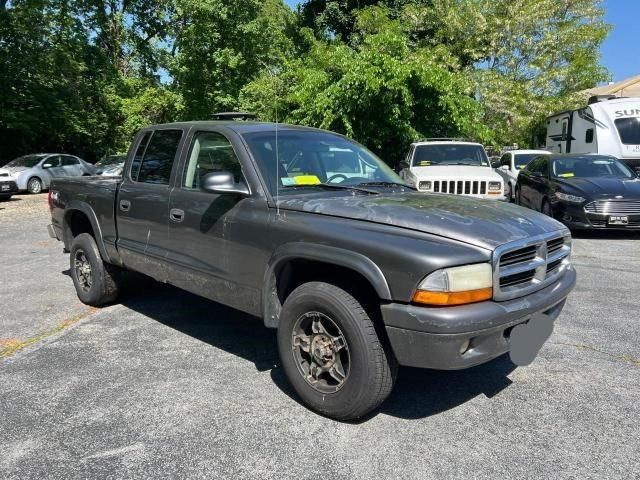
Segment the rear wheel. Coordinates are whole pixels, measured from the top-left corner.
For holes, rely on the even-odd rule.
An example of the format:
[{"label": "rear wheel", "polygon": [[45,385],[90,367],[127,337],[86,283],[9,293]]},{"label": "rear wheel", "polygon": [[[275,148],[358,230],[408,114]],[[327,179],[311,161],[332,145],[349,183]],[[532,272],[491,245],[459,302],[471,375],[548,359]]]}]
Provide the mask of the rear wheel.
[{"label": "rear wheel", "polygon": [[93,306],[99,307],[109,303],[117,298],[119,291],[120,269],[103,261],[94,238],[89,234],[83,233],[75,237],[71,245],[70,258],[70,264],[71,274],[78,297],[83,303]]},{"label": "rear wheel", "polygon": [[322,282],[311,282],[302,285],[294,290],[284,302],[278,330],[278,345],[281,362],[286,375],[296,392],[307,406],[322,414],[340,420],[349,420],[361,417],[379,406],[391,392],[397,373],[397,365],[394,357],[378,334],[371,316],[359,301],[348,292],[334,285]]},{"label": "rear wheel", "polygon": [[39,178],[35,177],[33,177],[28,181],[27,188],[28,192],[32,194],[38,194],[42,192],[43,188],[42,182]]}]

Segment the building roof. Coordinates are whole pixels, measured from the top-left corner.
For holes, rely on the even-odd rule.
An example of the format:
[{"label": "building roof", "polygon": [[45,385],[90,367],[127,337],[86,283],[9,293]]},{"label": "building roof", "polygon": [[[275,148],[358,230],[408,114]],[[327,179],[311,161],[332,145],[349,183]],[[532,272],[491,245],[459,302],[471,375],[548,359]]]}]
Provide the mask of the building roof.
[{"label": "building roof", "polygon": [[640,97],[640,75],[639,75],[608,85],[600,86],[585,90],[581,92],[588,96],[599,95],[611,95],[619,97]]}]

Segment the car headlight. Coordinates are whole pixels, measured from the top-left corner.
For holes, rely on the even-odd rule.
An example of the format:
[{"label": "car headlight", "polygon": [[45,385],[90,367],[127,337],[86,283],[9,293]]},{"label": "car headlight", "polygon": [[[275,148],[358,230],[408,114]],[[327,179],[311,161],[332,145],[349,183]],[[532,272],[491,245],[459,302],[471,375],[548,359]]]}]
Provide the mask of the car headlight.
[{"label": "car headlight", "polygon": [[559,199],[565,201],[575,203],[581,203],[585,201],[584,197],[568,194],[567,194],[560,192],[555,192],[555,196]]},{"label": "car headlight", "polygon": [[446,306],[467,304],[491,299],[493,295],[493,277],[492,266],[488,263],[478,264],[448,268],[435,271],[422,280],[418,286],[413,297],[413,302],[433,306]]},{"label": "car headlight", "polygon": [[502,182],[496,181],[490,181],[488,185],[488,190],[490,194],[500,193],[502,190]]},{"label": "car headlight", "polygon": [[431,190],[432,186],[432,182],[430,181],[420,181],[418,186],[419,190]]}]

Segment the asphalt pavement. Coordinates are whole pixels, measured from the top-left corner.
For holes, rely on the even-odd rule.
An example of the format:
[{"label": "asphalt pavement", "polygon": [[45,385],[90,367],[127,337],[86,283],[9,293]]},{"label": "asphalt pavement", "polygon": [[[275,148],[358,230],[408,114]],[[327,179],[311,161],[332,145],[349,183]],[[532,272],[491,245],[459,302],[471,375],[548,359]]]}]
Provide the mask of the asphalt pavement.
[{"label": "asphalt pavement", "polygon": [[153,283],[134,285],[118,305],[92,310],[78,302],[68,272],[68,255],[63,254],[59,243],[48,239],[45,195],[0,203],[0,410],[0,479],[82,478],[415,478],[426,479],[565,478],[623,479],[640,478],[640,311],[638,304],[640,273],[640,235],[583,235],[574,239],[573,261],[580,277],[552,336],[532,365],[516,368],[506,357],[466,371],[446,372],[402,368],[395,391],[376,413],[356,423],[341,423],[316,415],[298,402],[279,366],[274,332],[264,328],[259,320],[168,286]]}]

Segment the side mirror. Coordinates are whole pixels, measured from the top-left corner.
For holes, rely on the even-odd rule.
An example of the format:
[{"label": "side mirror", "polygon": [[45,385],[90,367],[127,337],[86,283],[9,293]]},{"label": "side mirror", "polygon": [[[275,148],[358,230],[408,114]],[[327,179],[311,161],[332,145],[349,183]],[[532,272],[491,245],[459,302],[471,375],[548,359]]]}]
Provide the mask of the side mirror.
[{"label": "side mirror", "polygon": [[44,163],[41,167],[45,169],[53,167],[53,164],[49,163]]},{"label": "side mirror", "polygon": [[202,191],[220,194],[233,194],[243,196],[248,196],[250,193],[248,187],[242,183],[236,184],[234,175],[232,173],[223,171],[219,172],[213,172],[208,174],[203,177],[200,187]]},{"label": "side mirror", "polygon": [[491,167],[495,169],[500,167],[501,164],[499,160],[493,160],[495,161],[491,161]]}]

